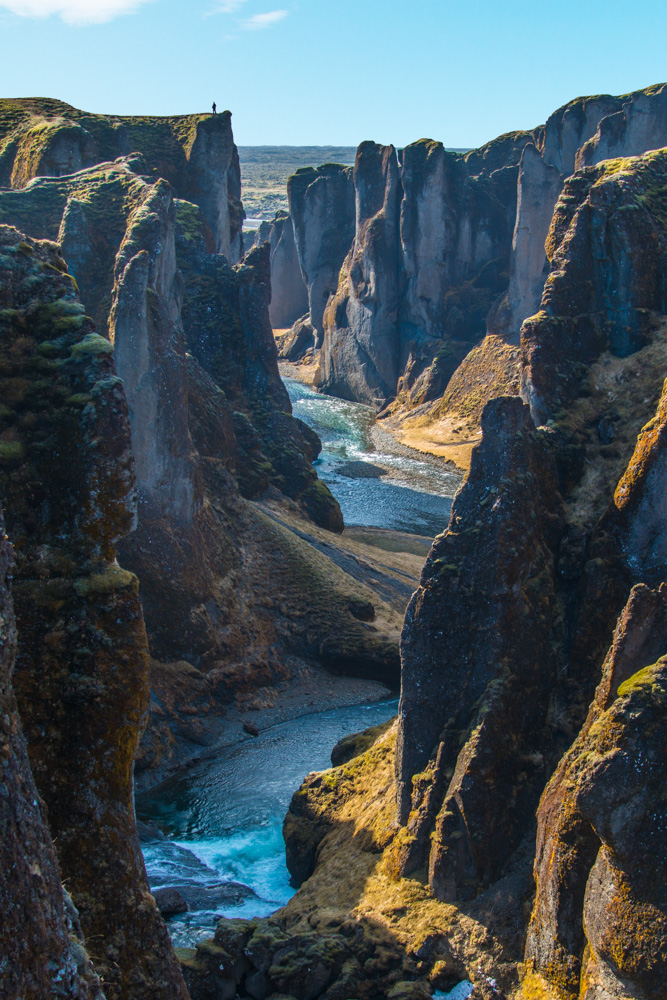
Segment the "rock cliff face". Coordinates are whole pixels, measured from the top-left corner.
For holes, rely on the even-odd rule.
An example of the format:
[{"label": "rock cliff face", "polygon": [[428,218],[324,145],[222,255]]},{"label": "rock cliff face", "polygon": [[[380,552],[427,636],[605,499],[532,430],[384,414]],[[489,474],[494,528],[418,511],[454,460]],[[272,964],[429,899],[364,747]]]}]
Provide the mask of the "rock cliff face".
[{"label": "rock cliff face", "polygon": [[241,257],[243,212],[238,154],[233,139],[230,113],[157,118],[95,115],[83,112],[59,101],[47,99],[0,99],[0,187],[23,188],[35,177],[51,176],[60,177],[138,151],[144,158],[145,172],[154,178],[161,177],[169,181],[178,196],[194,202],[201,207],[214,236],[217,250],[234,263]]},{"label": "rock cliff face", "polygon": [[[397,726],[359,756],[327,772],[309,775],[293,799],[284,829],[292,875],[302,886],[288,905],[262,931],[270,954],[264,969],[273,990],[288,988],[297,998],[337,995],[420,997],[469,977],[480,997],[608,999],[630,996],[663,997],[667,959],[664,826],[665,626],[665,361],[667,349],[663,197],[667,154],[663,151],[583,169],[566,184],[548,240],[552,268],[540,313],[523,326],[521,353],[525,399],[501,396],[485,404],[481,438],[445,532],[436,539],[405,620],[402,642],[402,689]],[[281,982],[283,955],[311,955],[309,932],[330,943],[320,983]],[[203,944],[186,972],[198,997],[195,971],[210,967]],[[571,356],[578,344],[586,363]],[[554,315],[565,332],[554,334]]]},{"label": "rock cliff face", "polygon": [[0,699],[1,769],[4,792],[0,807],[0,823],[3,833],[0,873],[0,903],[3,913],[0,947],[3,958],[3,991],[8,1000],[19,997],[33,1000],[65,993],[76,1000],[102,1000],[101,986],[83,946],[76,912],[67,893],[62,888],[60,870],[43,808],[32,775],[12,686],[17,637],[9,580],[13,562],[11,547],[4,532],[4,524],[0,514]]},{"label": "rock cliff face", "polygon": [[665,292],[662,275],[663,257],[667,248],[661,193],[666,180],[664,150],[633,159],[614,160],[579,171],[568,180],[556,207],[547,240],[550,269],[538,315],[529,318],[523,328],[524,360],[522,372],[522,393],[531,403],[531,411],[539,424],[548,421],[559,408],[567,405],[592,361],[606,350],[616,357],[626,357],[650,341],[656,313],[665,311]]},{"label": "rock cliff face", "polygon": [[665,815],[658,806],[667,766],[665,749],[666,699],[667,595],[664,583],[657,592],[641,584],[634,588],[618,624],[585,725],[546,788],[539,807],[535,873],[537,889],[525,955],[532,968],[568,996],[585,998],[628,996],[665,997],[664,969],[667,964],[667,897],[664,892],[667,857],[661,827]]},{"label": "rock cliff face", "polygon": [[[356,553],[326,540],[343,529],[339,507],[311,466],[321,447],[318,437],[292,416],[290,402],[278,374],[276,349],[269,318],[270,246],[255,248],[235,267],[219,252],[203,210],[193,202],[174,197],[169,181],[147,177],[144,158],[135,154],[64,177],[37,178],[25,189],[0,191],[0,219],[17,223],[32,236],[60,240],[87,311],[97,320],[100,338],[114,354],[127,398],[136,460],[138,520],[131,533],[118,544],[124,564],[139,575],[151,653],[152,711],[141,754],[141,781],[146,782],[223,735],[226,711],[235,704],[275,702],[277,688],[313,669],[329,668],[397,682],[400,620],[412,586],[365,554],[367,569],[359,569]],[[350,612],[358,601],[375,604],[379,623],[370,630]],[[370,580],[382,581],[380,595]]]},{"label": "rock cliff face", "polygon": [[[664,255],[660,253],[664,221],[650,193],[663,185],[667,154],[659,153],[624,161],[625,179],[616,177],[617,165],[588,169],[577,181],[597,194],[578,210],[567,190],[553,219],[561,254],[545,288],[544,311],[525,325],[522,348],[526,393],[538,423],[555,416],[551,428],[536,429],[519,399],[489,402],[482,417],[483,441],[474,454],[469,476],[455,503],[447,532],[435,544],[406,619],[402,648],[402,695],[397,760],[399,816],[407,825],[402,870],[422,862],[423,824],[430,828],[439,807],[431,800],[447,787],[430,849],[430,884],[441,898],[458,898],[473,882],[492,882],[493,844],[478,845],[477,836],[509,824],[501,841],[505,848],[526,829],[544,773],[565,717],[576,730],[581,705],[589,702],[600,643],[621,609],[625,581],[655,581],[658,560],[648,554],[662,546],[662,516],[645,517],[651,544],[636,545],[618,501],[596,526],[596,520],[611,501],[625,461],[629,471],[648,460],[631,459],[630,447],[661,386],[661,375],[648,358],[662,356]],[[572,312],[570,340],[547,311],[558,301],[558,290]],[[646,394],[638,414],[625,382],[642,369]],[[516,681],[521,689],[521,717],[504,729],[517,695],[504,704],[505,693]],[[613,379],[619,391],[600,386],[598,371],[614,363],[619,357]],[[646,484],[626,470],[627,492],[645,496]],[[605,255],[587,241],[592,230],[606,233]],[[489,818],[496,788],[500,810],[510,809],[511,819]],[[587,446],[581,420],[595,421],[597,440]],[[512,764],[501,749],[505,733],[511,737]],[[430,695],[435,689],[443,712],[434,714]],[[497,675],[482,676],[487,655]],[[462,727],[459,714],[462,699],[470,698]],[[527,725],[528,744],[522,745],[522,719]],[[596,225],[588,224],[598,195]],[[532,797],[521,820],[522,796]],[[638,289],[643,297],[639,312],[633,303]],[[511,789],[503,788],[502,775],[511,775]],[[636,314],[641,335],[631,336]],[[546,401],[549,391],[558,395],[550,406]],[[470,632],[456,623],[475,622]],[[657,265],[648,247],[658,247]],[[471,600],[468,611],[458,604]]]},{"label": "rock cliff face", "polygon": [[564,182],[578,167],[597,163],[612,156],[634,156],[667,144],[667,85],[617,98],[608,96],[577,99],[555,112],[537,133],[535,142],[524,149],[519,176],[517,213],[513,239],[508,293],[489,318],[489,331],[501,335],[513,342],[518,342],[521,322],[537,311],[548,268],[544,247],[555,205]]},{"label": "rock cliff face", "polygon": [[[529,132],[510,133],[464,155],[447,152],[440,143],[424,139],[407,147],[386,174],[399,177],[396,183],[379,176],[372,184],[382,196],[382,211],[375,224],[359,213],[346,262],[331,276],[327,261],[323,297],[329,296],[323,343],[319,334],[319,315],[310,310],[316,349],[322,348],[315,384],[328,392],[383,408],[404,443],[433,450],[467,466],[484,403],[500,391],[515,392],[518,381],[517,352],[522,322],[537,312],[550,269],[545,248],[554,210],[565,181],[582,167],[610,157],[635,156],[667,144],[665,84],[620,97],[604,96],[576,99],[555,112],[544,125]],[[319,270],[316,262],[305,263],[304,248],[322,227],[302,211],[296,196],[292,211],[302,269],[310,287]],[[357,205],[364,204],[364,163],[371,164],[375,144],[363,144],[353,180]],[[312,344],[302,333],[285,342],[284,355],[292,361]],[[291,179],[296,192],[308,185],[308,177]],[[461,404],[461,389],[470,403]]]},{"label": "rock cliff face", "polygon": [[319,349],[322,344],[324,311],[330,296],[338,287],[339,273],[354,237],[355,229],[355,195],[351,168],[335,164],[326,164],[316,169],[310,168],[301,169],[288,180],[288,202],[302,274],[308,290],[308,309],[315,338],[315,346]]},{"label": "rock cliff face", "polygon": [[590,139],[577,151],[575,162],[576,167],[596,164],[604,160],[629,154],[637,154],[664,146],[667,141],[667,85],[662,84],[618,99],[616,106],[599,119],[597,129]]},{"label": "rock cliff face", "polygon": [[[109,341],[97,334],[76,295],[76,287],[55,245],[28,240],[9,227],[0,227],[2,307],[2,429],[0,439],[0,492],[16,560],[12,588],[19,638],[14,683],[32,771],[47,808],[49,828],[57,848],[60,870],[79,912],[84,939],[88,942],[107,997],[187,997],[165,928],[149,892],[134,825],[132,770],[148,707],[147,645],[137,579],[116,563],[116,545],[134,525],[136,496],[127,409]],[[62,966],[62,976],[73,975],[73,969]]]},{"label": "rock cliff face", "polygon": [[[406,874],[428,861],[430,885],[438,898],[449,900],[476,894],[478,883],[488,884],[498,877],[510,850],[517,847],[534,810],[545,777],[542,767],[547,744],[535,741],[548,709],[559,666],[557,654],[561,624],[557,605],[555,552],[562,534],[560,501],[555,463],[547,448],[537,437],[527,409],[519,399],[503,398],[488,403],[482,418],[483,441],[474,453],[469,477],[454,503],[449,530],[434,544],[418,590],[408,608],[402,643],[402,680],[397,765],[400,822],[408,825],[401,867]],[[471,622],[472,628],[452,628],[454,622]],[[438,747],[436,760],[427,768],[434,747]],[[435,837],[428,839],[435,822]]]},{"label": "rock cliff face", "polygon": [[321,361],[322,372],[317,384],[326,392],[373,405],[379,404],[391,393],[398,362],[399,346],[396,327],[398,304],[398,250],[401,188],[395,148],[368,142],[359,147],[354,169],[355,211],[355,235],[352,247],[344,262],[336,293],[328,305],[324,320],[325,333]]},{"label": "rock cliff face", "polygon": [[308,292],[302,276],[295,241],[293,224],[289,213],[282,211],[277,213],[265,236],[261,232],[257,239],[258,244],[267,239],[271,247],[271,300],[269,312],[272,327],[276,329],[284,329],[292,327],[294,323],[309,311]]}]

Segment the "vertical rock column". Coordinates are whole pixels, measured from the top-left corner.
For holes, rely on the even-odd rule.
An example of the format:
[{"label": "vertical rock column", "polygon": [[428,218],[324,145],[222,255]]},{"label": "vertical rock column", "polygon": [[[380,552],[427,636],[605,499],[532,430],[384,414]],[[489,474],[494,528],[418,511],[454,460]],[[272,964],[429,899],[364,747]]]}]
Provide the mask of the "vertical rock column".
[{"label": "vertical rock column", "polygon": [[320,361],[321,369],[320,388],[332,394],[380,407],[395,394],[399,372],[398,309],[399,300],[400,208],[402,191],[395,148],[365,141],[358,149],[354,172],[356,218],[354,243],[343,265],[336,294],[328,304],[324,320],[325,334]]},{"label": "vertical rock column", "polygon": [[143,204],[134,212],[116,258],[115,277],[109,326],[117,369],[124,382],[129,408],[140,503],[150,511],[184,524],[190,523],[201,498],[188,426],[187,381],[184,365],[185,348],[180,317],[180,277],[177,271],[175,244],[175,219],[172,191],[167,181],[160,180],[148,190]]},{"label": "vertical rock column", "polygon": [[186,150],[187,162],[181,182],[178,186],[186,198],[193,201],[200,206],[215,238],[217,252],[224,254],[232,264],[239,259],[241,251],[241,235],[244,213],[241,201],[241,185],[238,153],[233,137],[230,111],[219,114],[195,119],[190,145]]},{"label": "vertical rock column", "polygon": [[340,269],[354,239],[355,227],[355,200],[352,168],[334,164],[326,164],[316,168],[302,168],[289,178],[287,186],[289,205],[302,275],[308,291],[308,306],[317,350],[322,346],[324,311],[330,296],[337,290]]},{"label": "vertical rock column", "polygon": [[290,327],[309,310],[308,293],[302,276],[295,241],[292,220],[288,213],[281,211],[276,214],[270,229],[269,240],[271,247],[271,299],[269,310],[272,327],[279,329]]},{"label": "vertical rock column", "polygon": [[187,994],[165,928],[150,894],[134,825],[132,772],[134,756],[148,707],[147,644],[137,578],[117,565],[115,546],[134,524],[136,496],[128,417],[121,381],[115,374],[111,343],[96,334],[75,294],[75,286],[53,245],[24,240],[16,231],[2,226],[0,234],[2,344],[1,361],[0,495],[5,505],[8,533],[17,554],[13,591],[19,638],[15,688],[35,782],[45,802],[63,877],[79,911],[84,936],[96,969],[102,974],[107,1000],[185,1000]]}]

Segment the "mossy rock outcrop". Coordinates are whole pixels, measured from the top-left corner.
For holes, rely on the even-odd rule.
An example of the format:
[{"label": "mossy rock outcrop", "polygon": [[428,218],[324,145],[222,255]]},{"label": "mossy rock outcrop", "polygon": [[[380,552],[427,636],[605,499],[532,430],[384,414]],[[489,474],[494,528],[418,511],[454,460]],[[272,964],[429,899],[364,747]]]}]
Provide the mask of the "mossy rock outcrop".
[{"label": "mossy rock outcrop", "polygon": [[140,171],[153,179],[163,178],[169,182],[177,194],[200,206],[212,231],[217,250],[234,262],[241,256],[243,210],[241,202],[240,167],[231,127],[231,114],[227,111],[217,115],[201,114],[168,117],[110,116],[87,113],[55,99],[0,99],[0,187],[23,188],[36,177],[61,177],[132,154],[141,154]]},{"label": "mossy rock outcrop", "polygon": [[[187,997],[163,922],[150,895],[136,835],[132,791],[133,761],[148,709],[148,649],[136,577],[117,566],[116,547],[135,522],[136,491],[127,406],[110,351],[89,348],[100,339],[82,308],[57,246],[36,242],[5,226],[0,227],[0,378],[4,403],[0,439],[12,458],[0,467],[0,496],[16,558],[12,589],[19,634],[14,686],[35,783],[46,805],[50,832],[57,849],[60,871],[79,912],[83,936],[105,985],[105,997]],[[60,964],[63,975],[75,975]]]}]

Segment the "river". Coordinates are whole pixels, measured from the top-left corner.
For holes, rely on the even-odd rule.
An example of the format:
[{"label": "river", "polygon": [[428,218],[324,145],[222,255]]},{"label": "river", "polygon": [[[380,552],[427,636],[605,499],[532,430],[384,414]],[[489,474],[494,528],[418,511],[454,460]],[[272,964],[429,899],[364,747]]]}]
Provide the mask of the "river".
[{"label": "river", "polygon": [[323,450],[315,465],[319,477],[326,483],[340,504],[346,525],[375,526],[433,537],[446,527],[452,499],[461,482],[461,474],[437,459],[426,456],[423,460],[399,444],[376,422],[375,413],[370,407],[318,393],[291,378],[284,378],[295,414],[316,431],[322,440]]},{"label": "river", "polygon": [[[397,701],[358,705],[305,716],[264,730],[259,737],[223,747],[182,774],[137,798],[137,814],[167,836],[142,844],[151,889],[173,887],[194,895],[189,911],[168,921],[175,946],[191,946],[200,938],[210,936],[219,916],[266,916],[286,903],[295,890],[289,885],[282,835],[282,822],[292,795],[308,772],[329,767],[332,747],[341,737],[384,721],[396,714]],[[371,408],[318,394],[292,379],[285,379],[295,415],[310,425],[322,439],[323,451],[315,465],[319,475],[339,501],[346,525],[377,526],[431,537],[446,527],[453,496],[462,477],[436,461],[420,461],[378,429]],[[231,899],[218,886],[231,881],[249,889],[231,890]],[[452,1000],[466,997],[467,983],[450,995]]]}]

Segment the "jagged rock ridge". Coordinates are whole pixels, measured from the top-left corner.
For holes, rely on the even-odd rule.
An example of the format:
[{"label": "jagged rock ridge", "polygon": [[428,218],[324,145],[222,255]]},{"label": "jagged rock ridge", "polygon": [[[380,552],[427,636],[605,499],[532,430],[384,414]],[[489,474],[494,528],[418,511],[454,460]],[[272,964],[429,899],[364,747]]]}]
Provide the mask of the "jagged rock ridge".
[{"label": "jagged rock ridge", "polygon": [[[397,154],[369,142],[360,145],[352,182],[357,205],[355,226],[344,265],[331,253],[321,265],[309,258],[306,248],[316,244],[324,228],[313,209],[308,214],[297,194],[314,182],[298,175],[290,181],[292,213],[302,270],[309,288],[321,276],[322,294],[327,298],[323,335],[320,331],[319,306],[311,304],[310,323],[320,355],[314,385],[332,394],[391,409],[384,411],[405,443],[427,448],[467,466],[484,403],[500,392],[516,393],[518,386],[518,348],[522,322],[537,311],[549,268],[545,247],[554,208],[566,179],[582,166],[596,164],[606,157],[634,156],[667,144],[667,85],[659,85],[621,97],[604,96],[576,99],[554,113],[545,124],[529,132],[511,133],[466,154],[446,151],[440,143],[422,139]],[[292,361],[313,345],[300,326],[299,334],[285,340],[284,356]],[[340,192],[335,193],[341,241],[350,216]],[[386,166],[379,174],[372,165],[386,157]],[[377,206],[367,210],[371,189]]]}]

